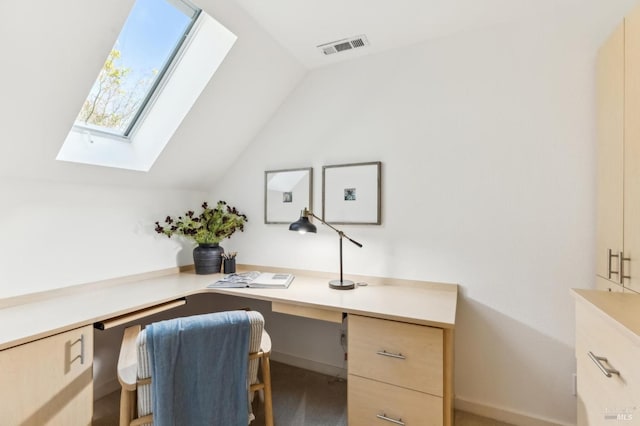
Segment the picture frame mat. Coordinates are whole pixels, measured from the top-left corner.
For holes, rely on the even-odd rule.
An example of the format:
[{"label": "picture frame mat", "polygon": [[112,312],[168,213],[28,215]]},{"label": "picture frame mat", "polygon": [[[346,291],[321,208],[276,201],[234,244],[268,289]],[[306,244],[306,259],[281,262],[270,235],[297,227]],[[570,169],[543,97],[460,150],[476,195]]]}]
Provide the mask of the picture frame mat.
[{"label": "picture frame mat", "polygon": [[323,166],[323,207],[322,212],[323,218],[327,223],[344,224],[374,224],[379,225],[381,221],[381,162],[370,162],[339,165]]},{"label": "picture frame mat", "polygon": [[312,209],[312,186],[313,182],[312,167],[308,168],[273,170],[265,171],[264,194],[265,199],[264,210],[264,220],[265,224],[286,224],[291,223],[300,217],[300,212],[306,207]]}]

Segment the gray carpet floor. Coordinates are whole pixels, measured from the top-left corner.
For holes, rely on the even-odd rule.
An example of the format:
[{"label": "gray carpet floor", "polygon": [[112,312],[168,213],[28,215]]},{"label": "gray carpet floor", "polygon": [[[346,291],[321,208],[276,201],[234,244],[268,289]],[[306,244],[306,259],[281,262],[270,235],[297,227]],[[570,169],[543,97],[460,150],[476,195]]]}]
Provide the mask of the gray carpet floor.
[{"label": "gray carpet floor", "polygon": [[[346,381],[314,372],[271,361],[274,420],[275,426],[347,426],[347,392]],[[95,402],[93,426],[117,426],[119,417],[119,392],[114,392]],[[455,426],[509,426],[508,424],[456,410],[455,415]],[[258,397],[254,399],[254,411],[256,418],[250,426],[264,426],[264,411]]]},{"label": "gray carpet floor", "polygon": [[[347,426],[347,411],[346,407],[347,395],[346,381],[306,370],[275,362],[271,362],[274,421],[275,425],[303,426],[307,425],[328,426]],[[255,421],[250,424],[253,426],[264,426],[263,408],[259,403],[259,399],[255,398],[254,405]]]}]

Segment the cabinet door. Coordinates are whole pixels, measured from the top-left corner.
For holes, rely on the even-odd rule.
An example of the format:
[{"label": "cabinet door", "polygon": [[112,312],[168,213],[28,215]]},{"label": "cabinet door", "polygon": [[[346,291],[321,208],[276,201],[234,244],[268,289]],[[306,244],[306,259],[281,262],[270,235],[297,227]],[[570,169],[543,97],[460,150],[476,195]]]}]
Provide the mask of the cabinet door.
[{"label": "cabinet door", "polygon": [[56,425],[76,425],[80,426],[91,425],[93,397],[92,369],[93,349],[93,330],[91,325],[70,331],[12,348],[0,352],[0,418],[2,424],[27,426]]},{"label": "cabinet door", "polygon": [[640,8],[636,8],[630,15],[625,18],[625,125],[624,182],[624,255],[631,260],[624,262],[625,275],[632,277],[623,281],[624,286],[640,292]]},{"label": "cabinet door", "polygon": [[598,200],[596,261],[597,259],[597,274],[603,278],[618,282],[619,276],[609,274],[609,261],[611,261],[612,271],[618,271],[618,259],[610,259],[607,252],[610,248],[615,254],[623,249],[623,197],[624,89],[624,22],[616,30],[601,48],[598,54],[597,63],[597,127],[598,165],[597,194]]}]

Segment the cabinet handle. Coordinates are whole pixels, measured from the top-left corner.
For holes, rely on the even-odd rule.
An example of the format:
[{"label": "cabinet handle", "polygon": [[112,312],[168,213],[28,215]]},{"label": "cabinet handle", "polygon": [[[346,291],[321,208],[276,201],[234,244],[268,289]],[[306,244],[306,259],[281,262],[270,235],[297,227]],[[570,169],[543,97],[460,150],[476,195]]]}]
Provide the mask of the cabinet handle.
[{"label": "cabinet handle", "polygon": [[388,417],[387,417],[385,413],[381,413],[383,414],[377,414],[376,417],[383,420],[390,422],[397,425],[405,426],[405,423],[400,419],[396,419],[398,420]]},{"label": "cabinet handle", "polygon": [[612,250],[608,248],[608,270],[607,275],[608,273],[608,279],[611,279],[612,275],[617,275],[620,273],[617,271],[613,271],[612,268],[612,258],[618,258],[619,260],[620,255],[618,254],[613,254]]},{"label": "cabinet handle", "polygon": [[380,350],[382,351],[377,351],[376,354],[383,356],[385,356],[398,359],[406,359],[406,356],[405,356],[400,353],[397,354],[388,352],[385,350]]},{"label": "cabinet handle", "polygon": [[588,355],[606,377],[612,377],[612,373],[613,374],[620,376],[620,372],[616,369],[605,367],[601,362],[608,362],[607,358],[594,355],[590,350]]},{"label": "cabinet handle", "polygon": [[81,365],[84,365],[85,359],[85,343],[84,334],[82,334],[80,338],[81,347],[80,356],[80,361]]},{"label": "cabinet handle", "polygon": [[623,252],[621,251],[617,257],[618,257],[619,261],[619,282],[622,286],[624,284],[623,281],[625,279],[630,279],[631,277],[627,275],[624,274],[624,261],[628,261],[632,260],[630,258],[626,258],[623,256]]},{"label": "cabinet handle", "polygon": [[69,352],[71,350],[71,346],[73,346],[78,343],[80,343],[80,354],[75,357],[69,361],[69,365],[73,364],[76,360],[80,359],[80,364],[83,365],[85,360],[85,343],[84,334],[81,334],[79,339],[72,343],[68,348]]}]

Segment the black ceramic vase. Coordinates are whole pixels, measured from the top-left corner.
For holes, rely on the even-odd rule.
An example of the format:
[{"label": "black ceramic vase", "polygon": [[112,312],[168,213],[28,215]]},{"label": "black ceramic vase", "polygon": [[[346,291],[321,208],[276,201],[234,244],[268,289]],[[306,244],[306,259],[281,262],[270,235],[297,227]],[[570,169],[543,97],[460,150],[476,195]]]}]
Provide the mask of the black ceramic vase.
[{"label": "black ceramic vase", "polygon": [[199,244],[193,251],[193,255],[196,274],[211,274],[220,272],[222,261],[222,254],[224,250],[217,242],[212,244]]}]

